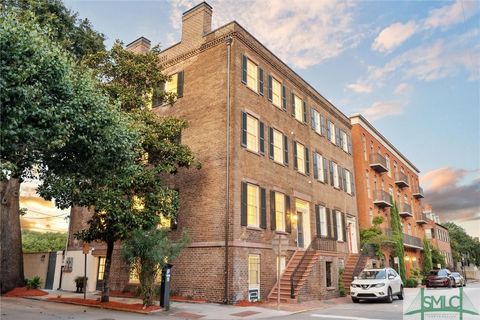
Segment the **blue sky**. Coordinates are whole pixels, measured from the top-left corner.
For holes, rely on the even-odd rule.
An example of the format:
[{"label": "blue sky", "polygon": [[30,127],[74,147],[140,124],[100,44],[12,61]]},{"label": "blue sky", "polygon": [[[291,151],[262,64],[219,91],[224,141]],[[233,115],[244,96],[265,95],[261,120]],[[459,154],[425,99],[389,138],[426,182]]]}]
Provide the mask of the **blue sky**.
[{"label": "blue sky", "polygon": [[[319,1],[291,0],[286,6],[283,0],[268,1],[264,0],[222,1],[207,1],[213,8],[213,29],[235,19],[347,115],[361,112],[404,154],[421,170],[422,183],[426,188],[427,198],[444,220],[454,220],[461,223],[472,234],[480,237],[480,142],[480,1],[355,1],[345,2],[325,0]],[[97,30],[106,34],[108,47],[118,38],[126,44],[143,35],[164,48],[180,40],[181,13],[200,2],[191,0],[173,1],[64,1],[68,8],[78,12],[80,17],[89,19]]]}]

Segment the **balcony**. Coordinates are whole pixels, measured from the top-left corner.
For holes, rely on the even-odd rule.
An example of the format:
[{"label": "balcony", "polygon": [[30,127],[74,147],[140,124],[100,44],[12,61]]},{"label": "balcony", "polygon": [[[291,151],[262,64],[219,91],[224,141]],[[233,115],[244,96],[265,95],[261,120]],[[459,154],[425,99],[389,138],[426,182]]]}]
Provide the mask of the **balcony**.
[{"label": "balcony", "polygon": [[415,197],[417,199],[424,198],[423,188],[419,186],[417,186],[415,190],[412,193],[413,197]]},{"label": "balcony", "polygon": [[[421,239],[417,237],[402,233],[403,243],[405,247],[409,247],[423,250],[423,244],[422,239]],[[392,236],[393,235],[392,230],[387,228],[388,229],[384,229],[384,233],[388,236]]]},{"label": "balcony", "polygon": [[337,241],[334,239],[330,239],[318,237],[317,237],[313,239],[312,244],[312,249],[322,251],[333,252],[337,252],[338,250],[337,245]]},{"label": "balcony", "polygon": [[377,206],[381,208],[388,207],[392,207],[392,203],[390,194],[382,190],[375,190],[374,193],[374,199],[373,203]]},{"label": "balcony", "polygon": [[400,188],[404,188],[409,186],[408,177],[407,175],[402,172],[396,172],[395,175],[395,184]]},{"label": "balcony", "polygon": [[377,172],[380,173],[388,172],[387,162],[385,157],[378,153],[372,153],[374,154],[370,154],[370,167]]},{"label": "balcony", "polygon": [[405,203],[402,203],[399,211],[399,215],[404,218],[409,217],[413,217],[413,214],[412,209],[410,205]]},{"label": "balcony", "polygon": [[426,224],[428,223],[428,219],[427,214],[423,213],[421,213],[416,216],[418,217],[416,221],[417,223],[418,224],[423,225],[421,224]]}]

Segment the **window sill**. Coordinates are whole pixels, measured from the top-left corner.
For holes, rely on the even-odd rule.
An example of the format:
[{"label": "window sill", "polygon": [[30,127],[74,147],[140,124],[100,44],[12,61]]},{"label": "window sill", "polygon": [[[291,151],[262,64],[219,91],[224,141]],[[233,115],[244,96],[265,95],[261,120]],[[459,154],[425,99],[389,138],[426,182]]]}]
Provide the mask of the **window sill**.
[{"label": "window sill", "polygon": [[306,173],[296,170],[297,173],[302,175],[306,177],[308,176]]},{"label": "window sill", "polygon": [[332,291],[336,290],[336,287],[327,287],[326,290],[328,291]]},{"label": "window sill", "polygon": [[286,165],[282,162],[277,161],[272,159],[274,163],[283,167],[286,167]]},{"label": "window sill", "polygon": [[251,226],[247,226],[247,228],[246,226],[247,230],[258,231],[262,231],[265,229],[259,228],[261,227]]},{"label": "window sill", "polygon": [[289,234],[285,231],[277,230],[275,230],[275,233],[278,234],[284,235],[288,235]]},{"label": "window sill", "polygon": [[243,146],[242,146],[244,149],[250,153],[251,153],[260,157],[264,156],[260,153],[260,152],[249,149],[247,147]]},{"label": "window sill", "polygon": [[248,86],[248,84],[242,82],[245,86],[247,88],[259,96],[261,96],[259,92],[255,90]]}]

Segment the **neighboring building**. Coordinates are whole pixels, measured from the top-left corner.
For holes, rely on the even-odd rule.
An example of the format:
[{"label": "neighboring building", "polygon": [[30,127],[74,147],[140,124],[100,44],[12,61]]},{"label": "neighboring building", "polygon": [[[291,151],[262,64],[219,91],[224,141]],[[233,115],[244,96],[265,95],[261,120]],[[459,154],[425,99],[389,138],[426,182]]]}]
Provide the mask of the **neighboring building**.
[{"label": "neighboring building", "polygon": [[[351,126],[348,118],[235,21],[211,31],[212,8],[204,2],[182,14],[182,41],[160,52],[163,70],[172,77],[163,90],[177,92],[178,98],[174,105],[158,105],[154,98],[153,110],[159,117],[172,116],[188,120],[190,126],[182,133],[181,142],[189,145],[202,164],[202,169],[181,170],[168,184],[179,191],[181,202],[175,230],[170,231],[175,238],[186,228],[191,238],[191,244],[173,264],[172,288],[178,295],[191,296],[217,302],[264,299],[276,293],[277,257],[272,248],[272,240],[279,235],[286,237],[285,250],[280,259],[282,273],[281,294],[283,302],[290,299],[290,278],[294,284],[294,300],[319,299],[338,296],[338,274],[341,267],[355,265],[359,251],[358,225],[353,173],[354,169],[350,135]],[[112,290],[123,290],[136,280],[129,276],[128,267],[120,260],[117,247],[114,253],[112,276]],[[134,52],[148,51],[151,43],[142,36],[127,47]],[[87,215],[80,213],[75,217],[72,211],[71,235],[83,225]],[[94,251],[98,263],[106,252],[100,245]],[[72,248],[80,244],[71,242]]]},{"label": "neighboring building", "polygon": [[441,225],[439,216],[432,212],[432,205],[425,205],[423,211],[422,218],[427,222],[424,226],[425,234],[430,241],[431,246],[436,249],[444,256],[446,264],[448,268],[454,268],[454,263],[451,250],[450,242],[449,233],[447,228]]},{"label": "neighboring building", "polygon": [[[422,214],[422,205],[420,199],[424,197],[422,189],[419,185],[418,178],[419,170],[361,115],[352,115],[351,119],[352,129],[352,140],[354,148],[355,180],[357,191],[357,196],[358,215],[361,229],[371,227],[373,218],[378,215],[384,217],[384,222],[381,227],[386,234],[391,234],[391,222],[390,209],[393,205],[392,198],[397,205],[403,230],[406,272],[409,276],[412,269],[420,268],[421,252],[423,248],[424,231],[422,226],[424,222],[420,219]],[[386,258],[384,264],[395,268],[393,255],[389,252],[384,252]]]}]

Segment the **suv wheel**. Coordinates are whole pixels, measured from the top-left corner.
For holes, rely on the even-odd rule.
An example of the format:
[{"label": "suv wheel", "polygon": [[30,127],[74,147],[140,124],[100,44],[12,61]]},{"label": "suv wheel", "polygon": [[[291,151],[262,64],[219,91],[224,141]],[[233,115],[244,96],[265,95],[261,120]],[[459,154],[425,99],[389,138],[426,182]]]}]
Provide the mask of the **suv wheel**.
[{"label": "suv wheel", "polygon": [[388,290],[387,301],[388,303],[392,303],[393,301],[393,297],[392,290],[389,286]]},{"label": "suv wheel", "polygon": [[404,298],[404,289],[402,285],[400,288],[400,293],[396,296],[400,299],[398,300],[403,300]]}]

